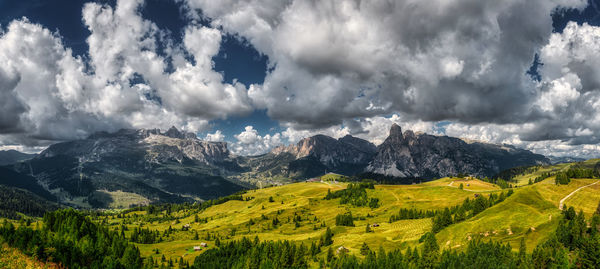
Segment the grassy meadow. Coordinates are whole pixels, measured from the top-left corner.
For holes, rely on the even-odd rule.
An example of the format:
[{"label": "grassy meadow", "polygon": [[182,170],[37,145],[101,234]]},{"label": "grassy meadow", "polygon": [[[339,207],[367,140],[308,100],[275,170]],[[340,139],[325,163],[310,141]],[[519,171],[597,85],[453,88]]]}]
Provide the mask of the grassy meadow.
[{"label": "grassy meadow", "polygon": [[[453,178],[443,178],[421,184],[407,185],[375,185],[374,189],[367,189],[368,198],[379,198],[379,208],[353,206],[349,204],[340,204],[339,199],[323,200],[328,191],[332,192],[346,188],[347,183],[330,181],[297,183],[249,191],[243,194],[244,201],[234,200],[219,204],[197,212],[193,210],[172,212],[173,219],[166,221],[148,221],[144,211],[128,212],[126,218],[107,217],[106,222],[117,230],[123,224],[130,231],[136,227],[163,232],[171,227],[173,231],[163,242],[154,244],[138,244],[143,255],[159,259],[164,255],[168,259],[184,259],[192,262],[194,258],[205,250],[193,251],[193,247],[205,241],[210,248],[215,246],[215,236],[224,241],[257,236],[261,240],[291,240],[309,245],[322,237],[328,226],[333,232],[333,249],[344,246],[353,254],[360,256],[360,248],[364,242],[373,249],[383,248],[389,250],[417,246],[422,235],[431,230],[432,218],[410,219],[389,222],[390,217],[400,209],[437,210],[459,205],[467,198],[472,199],[477,195],[487,196],[491,193],[507,192],[496,185],[475,179]],[[442,248],[462,248],[472,239],[507,241],[517,250],[519,240],[524,237],[530,250],[543,240],[555,229],[560,213],[558,201],[574,190],[594,181],[590,179],[575,179],[568,185],[557,186],[551,177],[542,182],[513,189],[515,194],[502,202],[465,221],[446,227],[436,235]],[[596,191],[599,185],[589,189],[583,189],[565,202],[589,215],[596,209],[599,196]],[[354,218],[355,227],[335,226],[336,215],[351,211]],[[301,218],[298,226],[293,220],[296,215]],[[372,225],[372,232],[366,233],[366,225]],[[191,225],[188,231],[181,230],[185,224]],[[280,225],[273,225],[273,218],[279,219]],[[193,240],[197,232],[199,240]],[[201,221],[195,222],[196,215]],[[458,188],[463,183],[463,189]]]},{"label": "grassy meadow", "polygon": [[[360,248],[365,242],[373,251],[382,248],[387,251],[418,246],[422,235],[432,230],[433,218],[405,219],[390,222],[390,217],[398,213],[399,209],[438,210],[461,205],[467,197],[471,200],[478,196],[486,197],[509,192],[497,185],[472,178],[448,177],[420,184],[406,185],[375,185],[373,189],[366,189],[368,199],[376,198],[379,202],[377,207],[340,204],[340,198],[325,200],[327,193],[346,189],[349,183],[341,182],[342,176],[329,174],[322,177],[320,182],[303,182],[246,191],[239,200],[231,200],[202,209],[191,207],[170,212],[164,210],[152,213],[141,210],[112,210],[93,217],[94,221],[102,223],[116,231],[123,231],[129,238],[135,229],[148,229],[161,234],[162,242],[147,244],[136,243],[143,257],[151,257],[160,263],[162,258],[177,262],[181,259],[193,264],[194,258],[211,248],[215,248],[217,238],[222,242],[248,237],[262,240],[290,240],[307,246],[319,242],[328,227],[333,231],[333,244],[322,248],[321,256],[325,256],[328,248],[336,249],[343,246],[352,254],[362,258]],[[585,213],[589,217],[594,213],[600,200],[600,184],[587,186],[598,179],[574,179],[567,185],[555,185],[554,175],[538,183],[520,185],[511,189],[514,193],[502,201],[465,220],[443,228],[435,235],[442,249],[464,249],[471,240],[509,242],[514,251],[518,251],[520,239],[524,237],[529,252],[554,233],[561,215],[559,208],[560,201],[579,188],[587,185],[565,200],[565,204]],[[566,169],[572,164],[561,164],[553,166],[542,167],[527,175],[520,175],[515,179],[519,182],[526,182],[544,172]],[[354,220],[354,227],[336,225],[336,216],[350,211]],[[198,252],[193,250],[203,242],[209,245]],[[115,199],[123,204],[131,202],[125,199]],[[39,227],[41,223],[33,222],[30,227]],[[14,221],[15,226],[24,224]],[[367,225],[371,231],[367,232]]]}]

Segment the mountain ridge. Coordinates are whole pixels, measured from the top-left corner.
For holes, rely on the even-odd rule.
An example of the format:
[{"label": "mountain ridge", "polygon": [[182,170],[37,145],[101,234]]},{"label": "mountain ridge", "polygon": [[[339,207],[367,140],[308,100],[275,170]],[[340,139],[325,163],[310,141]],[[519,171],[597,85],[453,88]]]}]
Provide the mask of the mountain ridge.
[{"label": "mountain ridge", "polygon": [[[427,180],[461,173],[479,176],[491,176],[504,169],[519,166],[550,163],[544,156],[513,147],[475,142],[468,143],[458,138],[415,133],[410,130],[403,131],[399,125],[391,125],[390,134],[383,143],[377,146],[366,140],[348,135],[337,139],[323,135],[307,137],[292,145],[278,147],[266,154],[258,156],[237,156],[229,151],[227,142],[212,142],[199,139],[195,134],[181,131],[174,127],[163,132],[158,129],[122,129],[113,133],[101,132],[93,134],[84,139],[63,142],[52,145],[32,159],[8,166],[13,170],[27,176],[62,202],[78,207],[103,207],[119,199],[118,195],[125,195],[140,203],[167,202],[192,202],[196,200],[212,199],[245,189],[268,184],[281,184],[320,176],[330,172],[351,176],[369,173],[398,178],[418,178]],[[131,197],[145,198],[135,200]]]}]

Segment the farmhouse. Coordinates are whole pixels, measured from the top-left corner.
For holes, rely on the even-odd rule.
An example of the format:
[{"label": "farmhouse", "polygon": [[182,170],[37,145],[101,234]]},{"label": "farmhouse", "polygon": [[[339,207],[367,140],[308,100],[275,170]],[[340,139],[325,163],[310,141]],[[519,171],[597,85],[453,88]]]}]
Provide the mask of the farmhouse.
[{"label": "farmhouse", "polygon": [[200,247],[208,247],[208,244],[204,242],[203,241],[200,245],[202,246]]},{"label": "farmhouse", "polygon": [[193,247],[194,251],[201,251],[202,250],[201,246],[195,246]]},{"label": "farmhouse", "polygon": [[341,246],[336,250],[336,254],[346,253],[350,251],[349,250],[343,246]]}]

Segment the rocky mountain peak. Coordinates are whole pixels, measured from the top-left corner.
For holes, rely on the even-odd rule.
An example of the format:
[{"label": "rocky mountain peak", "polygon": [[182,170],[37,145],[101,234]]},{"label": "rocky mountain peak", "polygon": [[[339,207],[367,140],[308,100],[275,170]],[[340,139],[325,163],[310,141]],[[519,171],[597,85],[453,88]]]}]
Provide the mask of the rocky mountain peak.
[{"label": "rocky mountain peak", "polygon": [[390,130],[389,135],[386,139],[382,145],[385,144],[402,144],[404,140],[404,138],[401,127],[395,123],[391,126]]},{"label": "rocky mountain peak", "polygon": [[165,132],[164,135],[168,137],[174,138],[178,138],[182,139],[185,138],[185,135],[181,132],[174,126],[173,126]]},{"label": "rocky mountain peak", "polygon": [[402,130],[400,126],[397,124],[395,123],[391,125],[389,136],[402,136]]}]

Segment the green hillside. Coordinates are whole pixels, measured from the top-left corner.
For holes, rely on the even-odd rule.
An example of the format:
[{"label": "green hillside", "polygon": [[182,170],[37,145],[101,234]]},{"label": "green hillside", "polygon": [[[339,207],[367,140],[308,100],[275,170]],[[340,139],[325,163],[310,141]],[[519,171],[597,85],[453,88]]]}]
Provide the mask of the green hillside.
[{"label": "green hillside", "polygon": [[[522,249],[533,255],[531,259],[540,262],[542,255],[536,246],[558,248],[548,242],[554,242],[557,229],[565,228],[564,211],[559,209],[562,204],[573,208],[570,219],[578,218],[575,212],[583,212],[580,218],[592,219],[600,201],[600,185],[598,179],[569,178],[569,184],[557,185],[554,174],[536,183],[521,185],[517,188],[503,189],[497,185],[473,178],[444,178],[420,184],[406,185],[376,185],[373,181],[353,182],[339,182],[335,174],[329,174],[320,182],[304,182],[247,191],[203,203],[189,204],[160,204],[131,209],[88,213],[92,221],[125,238],[137,247],[147,266],[156,268],[162,266],[184,267],[199,262],[215,261],[236,253],[242,259],[251,253],[239,253],[241,244],[260,252],[274,244],[297,246],[310,258],[306,261],[309,267],[318,267],[320,263],[327,263],[334,268],[341,268],[344,263],[353,264],[372,259],[369,249],[397,253],[408,253],[416,247],[420,250],[431,248],[431,237],[448,260],[463,252],[470,255],[480,248],[496,248],[501,246],[481,244],[487,242],[509,243],[508,252],[517,253]],[[536,177],[544,171],[566,172],[573,169],[596,169],[596,161],[535,168],[521,178]],[[341,248],[347,254],[338,253]]]}]

